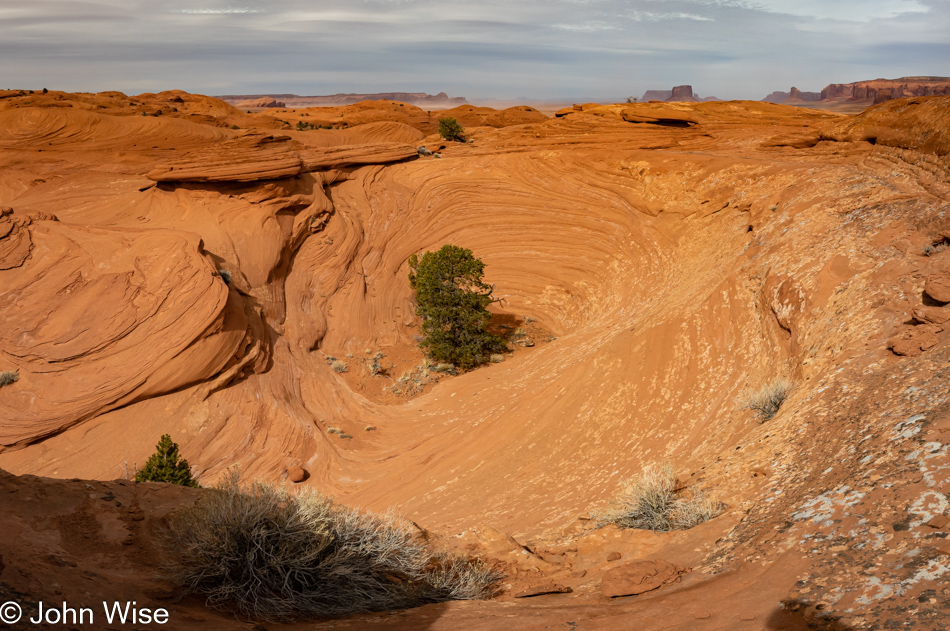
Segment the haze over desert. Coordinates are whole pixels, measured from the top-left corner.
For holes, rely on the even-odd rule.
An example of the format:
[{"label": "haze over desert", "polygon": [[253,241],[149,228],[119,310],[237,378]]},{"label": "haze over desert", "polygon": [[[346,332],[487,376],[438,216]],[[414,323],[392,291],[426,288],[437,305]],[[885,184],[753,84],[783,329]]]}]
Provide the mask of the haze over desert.
[{"label": "haze over desert", "polygon": [[950,89],[949,6],[928,0],[820,3],[702,1],[484,4],[405,2],[252,5],[0,3],[0,436],[0,626],[13,629],[350,630],[824,630],[945,629],[950,625]]}]

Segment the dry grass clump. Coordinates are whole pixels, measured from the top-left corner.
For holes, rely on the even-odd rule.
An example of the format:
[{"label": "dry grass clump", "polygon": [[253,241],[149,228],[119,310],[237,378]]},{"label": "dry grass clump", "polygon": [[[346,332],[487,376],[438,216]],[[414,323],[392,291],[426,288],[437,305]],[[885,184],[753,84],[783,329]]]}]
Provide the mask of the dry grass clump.
[{"label": "dry grass clump", "polygon": [[790,379],[783,377],[777,377],[757,390],[747,395],[745,399],[741,402],[743,409],[749,409],[755,411],[760,420],[764,422],[773,418],[792,391],[794,384]]},{"label": "dry grass clump", "polygon": [[426,358],[421,364],[407,370],[387,389],[394,394],[412,396],[422,393],[426,386],[440,381],[440,373],[455,375],[457,371],[454,365],[450,363],[438,363]]},{"label": "dry grass clump", "polygon": [[389,368],[383,366],[382,361],[386,356],[378,349],[373,356],[367,360],[367,366],[371,376],[387,375]]},{"label": "dry grass clump", "polygon": [[19,380],[19,374],[14,371],[2,371],[0,374],[0,387],[6,386],[16,382]]},{"label": "dry grass clump", "polygon": [[240,485],[238,473],[232,472],[214,489],[205,494],[195,506],[174,513],[169,520],[165,538],[172,560],[168,568],[174,579],[190,592],[206,595],[209,606],[237,609],[240,613],[269,621],[285,621],[401,608],[456,599],[478,599],[492,596],[502,575],[478,561],[435,551],[420,539],[417,532],[393,517],[366,514],[334,504],[330,499],[307,491],[294,494],[262,483]]},{"label": "dry grass clump", "polygon": [[620,527],[652,530],[662,532],[678,529],[688,529],[719,515],[725,507],[722,503],[707,496],[700,490],[693,491],[689,497],[679,497],[676,492],[676,479],[672,465],[651,465],[625,482],[620,496],[612,502],[609,509],[594,516],[599,525],[615,524]]}]

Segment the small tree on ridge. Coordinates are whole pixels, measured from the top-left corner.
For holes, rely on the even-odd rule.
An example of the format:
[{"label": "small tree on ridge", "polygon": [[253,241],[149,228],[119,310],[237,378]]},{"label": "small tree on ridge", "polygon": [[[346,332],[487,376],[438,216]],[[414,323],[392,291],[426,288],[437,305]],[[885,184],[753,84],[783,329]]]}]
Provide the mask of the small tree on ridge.
[{"label": "small tree on ridge", "polygon": [[465,369],[471,368],[488,360],[491,353],[506,350],[506,341],[484,330],[491,316],[486,307],[493,302],[492,286],[483,282],[484,263],[475,257],[470,250],[446,244],[437,252],[425,252],[421,258],[414,254],[409,258],[411,287],[416,291],[417,313],[422,319],[422,347],[431,357],[440,362],[448,362]]},{"label": "small tree on ridge", "polygon": [[148,460],[143,468],[137,472],[134,478],[136,482],[164,482],[192,487],[199,487],[198,483],[193,479],[187,460],[180,458],[178,445],[172,441],[169,435],[165,434],[161,438],[156,447],[156,451]]},{"label": "small tree on ridge", "polygon": [[463,128],[454,117],[445,117],[439,119],[439,133],[442,138],[449,141],[465,142],[466,140]]}]

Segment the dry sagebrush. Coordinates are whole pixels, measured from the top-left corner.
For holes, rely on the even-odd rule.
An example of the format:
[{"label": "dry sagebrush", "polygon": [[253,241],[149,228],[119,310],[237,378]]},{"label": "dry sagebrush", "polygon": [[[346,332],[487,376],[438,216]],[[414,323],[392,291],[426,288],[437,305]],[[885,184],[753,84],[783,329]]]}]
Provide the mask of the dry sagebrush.
[{"label": "dry sagebrush", "polygon": [[757,390],[747,395],[741,403],[743,408],[753,410],[762,422],[772,419],[777,413],[781,406],[791,393],[794,385],[790,379],[783,377],[777,377]]},{"label": "dry sagebrush", "polygon": [[645,529],[662,532],[678,529],[691,528],[720,514],[724,507],[722,503],[707,496],[700,490],[695,490],[687,497],[678,497],[676,493],[676,479],[672,465],[653,465],[625,482],[621,493],[605,511],[594,516],[599,525],[613,524],[625,528]]},{"label": "dry sagebrush", "polygon": [[323,496],[308,492],[293,493],[262,483],[241,485],[237,473],[231,473],[221,484],[200,499],[195,506],[171,515],[166,533],[171,562],[168,568],[174,579],[188,591],[206,595],[209,605],[220,608],[234,607],[243,614],[274,622],[400,608],[455,599],[477,599],[491,596],[501,576],[481,562],[434,551],[409,528],[394,517],[365,514],[333,503]]}]

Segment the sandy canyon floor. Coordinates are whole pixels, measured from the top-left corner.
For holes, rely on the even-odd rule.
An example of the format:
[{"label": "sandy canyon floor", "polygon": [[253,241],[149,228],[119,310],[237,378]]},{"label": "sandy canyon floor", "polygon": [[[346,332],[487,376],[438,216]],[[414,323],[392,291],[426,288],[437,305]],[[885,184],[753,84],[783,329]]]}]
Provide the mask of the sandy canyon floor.
[{"label": "sandy canyon floor", "polygon": [[[468,130],[472,143],[443,142],[435,133],[440,113],[389,102],[247,114],[215,99],[178,92],[145,95],[0,92],[0,370],[18,370],[19,380],[0,390],[0,601],[38,602],[126,599],[170,608],[175,629],[579,629],[945,629],[950,622],[950,389],[950,96],[890,101],[853,116],[754,102],[574,106],[552,118],[525,106],[501,111],[465,106],[451,111]],[[282,482],[292,466],[307,470],[303,483],[345,504],[376,511],[393,508],[449,547],[487,559],[505,570],[504,592],[496,599],[282,626],[243,620],[184,597],[162,578],[158,528],[169,512],[194,500],[201,490],[127,482],[126,471],[145,461],[163,433],[171,434],[206,486],[237,464],[247,477]],[[517,334],[504,361],[453,377],[425,369],[407,274],[409,256],[447,243],[467,247],[486,262],[486,280],[496,286],[495,327]],[[728,505],[724,514],[691,530],[663,533],[595,527],[589,516],[616,495],[622,481],[653,462],[671,461],[684,486],[703,489]],[[609,599],[601,591],[606,572],[640,561],[662,561],[669,578],[641,595]],[[793,393],[773,419],[763,423],[739,403],[746,393],[781,375],[794,381]],[[555,584],[566,593],[514,598]],[[375,377],[369,367],[378,351],[387,370]]]}]

